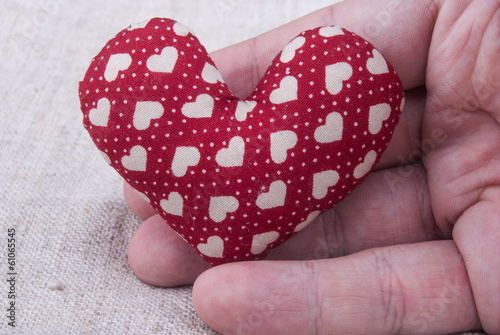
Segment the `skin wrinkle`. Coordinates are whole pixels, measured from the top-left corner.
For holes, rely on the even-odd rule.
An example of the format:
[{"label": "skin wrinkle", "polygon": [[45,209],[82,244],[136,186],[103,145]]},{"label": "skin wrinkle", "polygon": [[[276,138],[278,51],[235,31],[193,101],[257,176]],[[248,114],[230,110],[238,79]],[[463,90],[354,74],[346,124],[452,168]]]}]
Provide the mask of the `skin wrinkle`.
[{"label": "skin wrinkle", "polygon": [[[416,191],[410,195],[415,199],[413,202],[417,204],[417,208],[421,222],[422,227],[421,231],[425,234],[427,240],[433,240],[437,237],[442,237],[442,233],[440,229],[436,226],[432,216],[432,211],[429,211],[430,207],[430,202],[427,195],[428,193],[427,177],[423,171],[423,167],[420,161],[415,163],[407,166],[412,167],[414,172],[418,176],[411,183],[415,185]],[[398,201],[393,196],[393,201]],[[429,213],[431,216],[431,220],[429,220]]]},{"label": "skin wrinkle", "polygon": [[[436,23],[440,20],[439,16],[443,11],[447,14],[454,13],[449,11],[445,11],[444,8],[448,6],[450,2],[452,3],[454,8],[457,9],[465,4],[467,8],[470,4],[471,0],[428,0],[434,2],[437,8],[436,14],[434,17]],[[456,17],[449,18],[448,26],[441,26],[441,32],[445,35],[449,35],[450,31],[454,28],[459,18],[455,16]],[[459,12],[464,12],[464,9]]]},{"label": "skin wrinkle", "polygon": [[[449,227],[453,226],[454,224],[463,213],[466,208],[470,206],[464,206],[464,209],[459,212],[453,209],[458,205],[453,204],[454,199],[458,199],[464,197],[475,197],[466,202],[471,204],[476,202],[478,196],[471,195],[471,193],[479,193],[479,186],[472,190],[471,187],[466,187],[464,191],[460,194],[456,194],[448,198],[445,207],[444,214],[445,224]],[[484,160],[482,159],[478,159],[476,154],[474,157],[467,157],[473,162],[469,164],[465,164],[468,163],[462,159],[462,171],[468,165],[464,172],[454,176],[451,180],[446,181],[443,185],[448,189],[454,189],[453,185],[462,184],[461,180],[465,180],[469,182],[467,184],[475,183],[476,177],[470,177],[468,176],[483,175],[481,172],[484,168],[477,169],[479,165],[484,167],[486,163],[484,162],[480,164],[477,163]],[[453,146],[460,144],[463,149],[471,145],[460,138],[460,143],[455,143],[442,147],[438,150],[454,151]],[[432,167],[430,165],[426,164],[427,169],[430,173]],[[478,151],[475,145],[470,146],[477,153]],[[482,154],[489,154],[489,150],[484,150]],[[456,155],[456,153],[450,152],[444,155]],[[480,182],[479,185],[487,183],[484,182]],[[443,227],[441,222],[440,226]],[[473,143],[477,143],[477,139],[476,141]]]},{"label": "skin wrinkle", "polygon": [[[341,232],[342,240],[342,248],[343,252],[341,256],[343,256],[348,255],[352,253],[351,249],[348,245],[348,241],[345,237],[345,234],[346,230],[343,222],[335,207],[334,212],[335,210],[335,217],[338,218],[339,228]],[[349,197],[350,196],[346,197],[349,198]]]},{"label": "skin wrinkle", "polygon": [[[337,238],[337,243],[339,247],[335,249],[337,249],[337,256],[343,256],[347,254],[346,245],[345,231],[344,226],[340,217],[335,209],[333,209],[333,211],[334,221],[333,219],[334,224],[332,228],[334,229],[335,233],[334,233]],[[331,257],[335,257],[335,253],[333,250],[331,253]]]},{"label": "skin wrinkle", "polygon": [[426,0],[428,1],[424,1],[424,4],[425,12],[430,14],[432,17],[432,22],[434,22],[434,24],[432,28],[433,31],[434,29],[435,23],[437,19],[437,18],[440,8],[439,0]]},{"label": "skin wrinkle", "polygon": [[[467,266],[464,265],[465,270],[466,278],[468,282],[467,288],[468,286],[471,296],[473,297],[474,311],[476,314],[478,319],[477,324],[478,322],[476,330],[484,324],[481,319],[480,311],[480,307],[478,304],[479,301],[475,297],[474,287],[472,285],[472,280],[471,275],[468,270]],[[469,257],[471,257],[468,254],[463,252],[460,247],[460,241],[458,241],[456,246],[459,251],[459,253],[462,257],[462,262],[466,265]],[[481,204],[481,202],[470,207],[463,213],[462,217],[470,211],[474,211],[475,207],[479,207]],[[461,228],[462,221],[457,222],[457,228],[453,232],[455,237],[456,230]]]},{"label": "skin wrinkle", "polygon": [[[402,283],[391,262],[391,258],[384,253],[389,252],[385,249],[380,249],[378,250],[373,250],[372,255],[375,260],[376,272],[382,274],[379,278],[379,284],[381,295],[382,308],[384,312],[384,328],[387,333],[394,334],[401,332],[401,323],[405,313],[405,306],[397,301],[395,294],[401,294],[402,300],[404,302],[404,292]],[[385,278],[389,278],[388,282],[385,282]]]},{"label": "skin wrinkle", "polygon": [[[441,60],[443,65],[447,65],[443,72],[447,78],[448,75],[456,65],[456,60],[448,55],[450,52],[453,55],[459,55],[468,46],[468,42],[462,44],[460,52],[455,52],[457,46],[450,47],[448,39],[454,29],[459,22],[459,18],[456,18],[448,28],[444,30],[441,26],[441,31],[439,35],[435,32],[434,32],[431,43],[431,49],[437,49],[438,51],[435,57]],[[428,108],[431,110],[435,110],[434,114],[439,114],[445,106],[456,108],[455,103],[446,103],[442,100],[442,96],[441,92],[449,91],[451,89],[455,95],[461,96],[460,92],[457,91],[457,88],[450,86],[449,81],[447,80],[441,80],[438,85],[439,90],[436,94],[434,89],[436,85],[431,85],[430,90],[428,84],[428,97],[432,99],[430,101],[433,108]],[[471,37],[471,33],[469,30],[467,38],[467,42]],[[463,76],[462,80],[470,79],[469,76]],[[448,98],[450,94],[448,94],[443,97]],[[440,20],[439,15],[436,22]],[[436,45],[438,39],[440,43]],[[444,50],[442,49],[443,45],[445,46]],[[463,87],[462,84],[457,87]],[[445,88],[441,87],[446,84]],[[435,98],[438,101],[434,101]],[[443,41],[448,43],[443,43]],[[440,108],[436,107],[440,106]]]},{"label": "skin wrinkle", "polygon": [[[410,132],[410,127],[409,123],[410,117],[404,110],[408,108],[403,107],[403,110],[401,111],[400,118],[404,118],[406,122],[402,122],[402,123],[405,127],[405,129],[404,133],[409,135],[406,136],[407,143],[407,147],[413,149],[409,151],[411,152],[415,149],[412,148],[414,144],[412,144],[412,139],[413,135],[411,131]],[[416,147],[416,151],[417,149],[420,155],[418,156],[421,156],[421,147]],[[419,129],[418,133],[420,134],[421,133],[421,129]],[[421,138],[419,138],[419,143],[421,143]],[[405,91],[405,95],[406,97],[406,93]]]},{"label": "skin wrinkle", "polygon": [[[434,215],[432,211],[432,203],[429,192],[427,192],[425,198],[425,206],[423,201],[421,204],[421,214],[423,218],[430,218],[425,221],[429,223],[423,225],[427,226],[425,230],[427,234],[429,240],[435,240],[448,239],[452,236],[446,236],[446,232],[440,229],[440,226],[436,224],[436,219],[435,221]],[[426,184],[428,189],[428,184],[426,179]]]},{"label": "skin wrinkle", "polygon": [[[483,173],[480,172],[487,168],[494,159],[494,157],[486,157],[478,161],[488,160],[488,162],[483,162],[480,169],[475,166],[478,164],[471,163],[471,165],[475,165],[469,167],[466,172],[463,173],[450,180],[444,185],[450,188],[455,184],[461,184],[460,180],[471,180],[467,183],[473,183],[479,186],[475,187],[477,188],[465,190],[466,192],[461,194],[457,194],[454,198],[449,199],[449,202],[452,204],[454,199],[465,197],[473,197],[475,198],[468,201],[472,204],[477,204],[480,198],[480,196],[484,191],[487,186],[491,184],[495,180],[491,180],[485,176],[493,174]],[[468,209],[470,205],[464,207],[464,210],[458,213],[449,213],[447,217],[448,222],[450,225],[454,225],[458,219],[462,216],[464,211]],[[481,182],[474,182],[478,179],[475,177],[469,177],[471,176],[479,175]],[[491,154],[486,150],[482,152],[484,156],[485,155],[489,156]],[[475,153],[479,152],[476,147]],[[478,194],[475,197],[472,193]],[[477,155],[475,155],[475,156],[477,160]],[[482,187],[479,185],[485,185]]]},{"label": "skin wrinkle", "polygon": [[342,229],[338,229],[341,223],[336,213],[335,208],[328,210],[318,216],[310,225],[320,225],[323,234],[316,238],[316,247],[314,250],[312,257],[313,260],[322,259],[327,259],[337,257],[344,255],[343,251],[340,251],[338,247],[341,245],[338,241],[341,239]]},{"label": "skin wrinkle", "polygon": [[[480,33],[483,37],[480,42],[477,51],[474,55],[473,62],[474,66],[471,70],[471,76],[464,76],[462,80],[465,83],[473,83],[470,85],[466,85],[468,87],[472,88],[466,92],[473,92],[475,100],[474,104],[467,109],[470,111],[476,111],[476,109],[481,109],[481,98],[477,91],[477,86],[473,82],[479,62],[477,60],[484,42],[484,31],[488,29],[490,23],[494,15],[494,12],[488,20],[488,23]],[[469,48],[469,42],[474,36],[479,35],[471,29],[467,31],[467,39],[462,45],[461,49],[456,53],[456,47],[446,48],[445,53],[440,59],[450,59],[450,70],[455,66],[455,62],[453,61],[453,57],[446,56],[446,52],[451,52],[454,54],[460,55],[462,51]],[[447,86],[447,89],[453,91],[454,95],[463,98],[462,100],[470,102],[471,101],[458,90],[465,86],[462,84],[455,87]],[[452,25],[449,30],[451,31],[457,29],[456,26],[461,24],[459,17]],[[448,104],[440,103],[441,106],[447,105],[455,108],[459,107],[459,109],[467,106],[456,106],[453,104]],[[461,15],[462,18],[471,5],[472,7],[472,3],[469,3],[467,7]],[[452,33],[448,31],[444,35],[449,35]],[[446,40],[446,37],[440,37]],[[445,85],[448,81],[444,81]],[[444,71],[447,73],[450,71]]]},{"label": "skin wrinkle", "polygon": [[[273,312],[279,314],[278,318],[282,318],[285,315],[289,314],[292,318],[300,312],[306,312],[309,317],[313,315],[312,319],[306,319],[303,324],[307,329],[307,334],[324,334],[318,329],[322,321],[322,313],[323,297],[319,282],[319,273],[317,263],[311,260],[300,263],[299,267],[290,270],[289,276],[286,276],[286,283],[279,285],[289,289],[287,290],[278,290],[285,296],[280,300],[287,301],[294,301],[293,305],[298,307],[291,309],[284,308],[286,305],[279,304],[278,306],[283,308],[277,308]],[[303,318],[304,315],[299,314],[299,318]],[[315,330],[310,328],[315,326]],[[290,290],[290,287],[295,288]]]},{"label": "skin wrinkle", "polygon": [[416,166],[416,171],[419,175],[419,180],[423,180],[422,183],[416,183],[417,191],[416,193],[417,203],[419,207],[420,216],[422,219],[422,223],[423,229],[427,236],[427,239],[430,240],[440,239],[444,238],[444,233],[436,223],[432,212],[431,203],[429,197],[427,176],[425,173],[423,165],[419,162]]},{"label": "skin wrinkle", "polygon": [[[336,253],[330,246],[335,245],[334,240],[336,239],[332,239],[331,235],[335,234],[337,236],[336,228],[340,223],[334,209],[329,212],[327,212],[322,215],[321,221],[322,229],[323,227],[324,244],[326,247],[327,254],[327,258],[331,258],[336,257]],[[324,214],[329,216],[333,216],[332,222],[328,223],[322,218]],[[338,241],[338,236],[337,239]]]},{"label": "skin wrinkle", "polygon": [[[477,72],[481,72],[481,70],[477,68],[480,62],[475,62],[475,64],[472,73],[471,79],[474,84],[472,85],[474,93],[478,102],[480,106],[483,110],[487,110],[488,108],[482,105],[481,101],[484,100],[483,94],[479,93],[478,86],[481,88],[486,88],[489,86],[482,83],[481,77],[477,78],[476,77]],[[483,32],[481,41],[479,45],[476,57],[476,60],[482,55],[482,51],[485,46],[485,32],[494,24],[493,19],[497,18],[496,24],[498,25],[497,29],[500,30],[500,3],[497,3],[497,8],[493,11]],[[493,96],[495,95],[494,91],[490,91],[487,96]],[[496,115],[492,110],[492,113],[498,124],[499,120],[494,116]],[[500,51],[500,44],[497,52]],[[499,88],[500,82],[498,83],[499,85],[495,88]],[[486,42],[488,47],[489,42]],[[473,82],[479,82],[479,84]],[[485,81],[487,82],[489,78]]]},{"label": "skin wrinkle", "polygon": [[[478,201],[480,202],[484,201],[488,203],[491,203],[491,205],[495,205],[494,198],[495,200],[496,196],[500,196],[500,183],[498,183],[498,185],[491,186],[486,188],[485,189],[481,194]],[[489,196],[490,192],[494,194],[494,196]]]},{"label": "skin wrinkle", "polygon": [[316,262],[312,261],[306,261],[305,265],[309,272],[309,278],[312,277],[313,281],[309,280],[307,281],[309,285],[313,291],[312,295],[313,299],[313,309],[315,310],[314,314],[315,316],[313,324],[314,328],[312,334],[324,334],[321,327],[326,323],[323,319],[323,314],[324,296],[319,283],[319,274]]},{"label": "skin wrinkle", "polygon": [[[323,217],[326,215],[330,215],[330,211],[327,211],[323,213],[317,218],[317,221],[321,221],[319,223],[322,229],[323,233],[322,238],[323,236],[323,241],[319,241],[318,246],[319,244],[322,249],[324,245],[326,250],[326,255],[327,259],[332,257],[330,249],[328,246],[330,246],[329,235],[329,230],[327,225],[326,222]],[[320,259],[324,258],[322,254],[317,253],[319,252],[315,252],[313,256],[313,259]],[[321,250],[316,249],[320,252],[322,252],[323,251]],[[335,225],[334,221],[331,226]],[[313,224],[314,221],[310,223]]]}]

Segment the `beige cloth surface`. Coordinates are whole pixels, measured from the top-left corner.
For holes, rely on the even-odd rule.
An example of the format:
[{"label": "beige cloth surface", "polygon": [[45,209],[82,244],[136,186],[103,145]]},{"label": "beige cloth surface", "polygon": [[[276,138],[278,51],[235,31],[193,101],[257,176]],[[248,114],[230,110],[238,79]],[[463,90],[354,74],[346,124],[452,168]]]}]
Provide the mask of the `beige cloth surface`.
[{"label": "beige cloth surface", "polygon": [[[5,261],[7,228],[16,227],[17,294],[16,299],[17,328],[13,329],[7,326],[6,312],[0,313],[0,334],[215,334],[196,315],[191,302],[191,288],[159,289],[143,284],[133,275],[126,258],[127,243],[140,222],[126,206],[121,191],[121,178],[101,158],[82,125],[78,97],[78,84],[92,59],[110,38],[130,24],[158,16],[176,19],[193,30],[209,51],[249,38],[326,5],[332,1],[286,1],[272,2],[265,0],[249,1],[237,0],[131,1],[64,0],[30,1],[3,0],[0,15],[0,158],[1,272],[3,279],[7,272]],[[7,302],[7,283],[2,279],[0,290],[2,311]]]},{"label": "beige cloth surface", "polygon": [[[91,59],[110,38],[129,24],[158,16],[176,19],[192,29],[209,51],[249,38],[333,2],[326,0],[307,1],[229,0],[140,1],[54,0],[3,0],[0,15],[0,164],[1,265],[2,279],[8,271],[5,260],[7,228],[16,228],[16,328],[7,327],[6,312],[0,313],[0,334],[216,334],[197,317],[191,302],[191,288],[159,289],[143,284],[133,274],[126,260],[127,243],[140,223],[123,201],[120,178],[101,158],[82,126],[77,91],[78,85]],[[2,311],[7,303],[7,284],[3,279],[0,291]]]}]

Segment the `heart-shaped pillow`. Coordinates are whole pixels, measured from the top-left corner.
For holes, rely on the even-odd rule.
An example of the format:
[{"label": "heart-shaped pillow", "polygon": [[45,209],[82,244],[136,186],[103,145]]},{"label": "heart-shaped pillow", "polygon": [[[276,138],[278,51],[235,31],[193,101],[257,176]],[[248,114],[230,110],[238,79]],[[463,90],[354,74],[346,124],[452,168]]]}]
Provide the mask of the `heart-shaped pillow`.
[{"label": "heart-shaped pillow", "polygon": [[124,30],[111,40],[93,60],[80,85],[80,97],[85,127],[108,163],[151,204],[161,217],[212,265],[228,262],[263,258],[273,248],[303,229],[323,211],[332,207],[351,192],[377,163],[393,132],[403,105],[403,87],[393,68],[371,44],[353,33],[335,26],[326,26],[303,32],[290,42],[274,60],[252,95],[243,101],[232,95],[205,49],[187,28],[170,19],[155,18]]}]

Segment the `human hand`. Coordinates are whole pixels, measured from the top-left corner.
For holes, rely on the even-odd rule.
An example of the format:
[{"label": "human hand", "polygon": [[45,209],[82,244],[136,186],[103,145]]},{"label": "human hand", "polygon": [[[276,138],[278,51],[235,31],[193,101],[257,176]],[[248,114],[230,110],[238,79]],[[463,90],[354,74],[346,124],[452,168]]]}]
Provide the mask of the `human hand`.
[{"label": "human hand", "polygon": [[208,325],[225,334],[424,333],[449,333],[482,328],[489,333],[500,333],[500,61],[500,4],[498,0],[425,0],[420,1],[386,0],[348,0],[311,14],[256,38],[216,52],[212,56],[229,87],[237,96],[245,97],[251,92],[265,72],[269,63],[285,44],[303,30],[333,24],[346,28],[369,40],[392,64],[400,76],[406,91],[406,106],[389,146],[376,169],[353,193],[333,209],[326,212],[302,232],[272,251],[266,261],[232,263],[211,268],[126,184],[124,193],[131,209],[145,220],[131,240],[128,254],[131,267],[141,280],[156,286],[174,286],[194,283],[193,300],[197,312]]}]

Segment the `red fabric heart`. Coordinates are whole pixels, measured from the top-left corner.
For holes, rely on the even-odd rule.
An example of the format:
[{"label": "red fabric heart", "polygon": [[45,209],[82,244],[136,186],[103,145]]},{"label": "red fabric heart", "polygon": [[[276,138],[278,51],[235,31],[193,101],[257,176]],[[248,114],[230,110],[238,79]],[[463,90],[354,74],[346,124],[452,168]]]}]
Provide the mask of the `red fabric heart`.
[{"label": "red fabric heart", "polygon": [[173,20],[156,18],[124,30],[111,40],[93,60],[80,86],[80,96],[85,126],[96,145],[111,166],[137,190],[168,223],[212,265],[228,262],[263,258],[269,251],[302,229],[324,210],[331,208],[353,190],[376,164],[387,144],[397,123],[404,99],[402,85],[393,68],[371,44],[353,33],[335,26],[319,28],[303,32],[288,44],[274,60],[253,94],[243,101],[231,94],[204,48],[189,30]]}]

